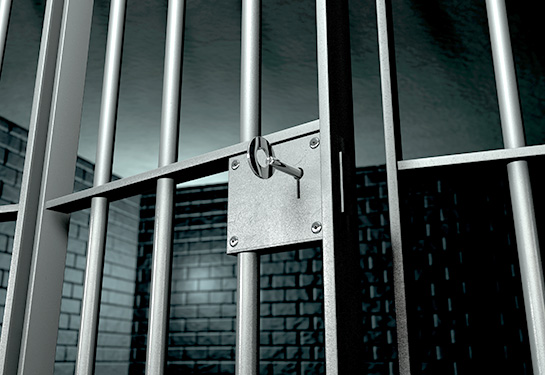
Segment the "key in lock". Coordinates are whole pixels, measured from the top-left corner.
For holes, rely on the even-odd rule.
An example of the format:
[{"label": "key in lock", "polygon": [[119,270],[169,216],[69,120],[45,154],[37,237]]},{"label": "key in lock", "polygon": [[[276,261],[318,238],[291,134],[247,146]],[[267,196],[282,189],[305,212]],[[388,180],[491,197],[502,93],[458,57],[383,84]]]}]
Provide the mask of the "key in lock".
[{"label": "key in lock", "polygon": [[[250,168],[256,176],[262,179],[267,179],[271,177],[276,169],[291,176],[296,180],[297,188],[297,198],[300,198],[300,180],[304,174],[303,169],[287,165],[275,157],[272,147],[266,139],[260,136],[256,136],[250,143],[248,147],[247,154],[248,161],[250,165]],[[259,152],[262,151],[264,156],[264,166],[260,161]]]}]

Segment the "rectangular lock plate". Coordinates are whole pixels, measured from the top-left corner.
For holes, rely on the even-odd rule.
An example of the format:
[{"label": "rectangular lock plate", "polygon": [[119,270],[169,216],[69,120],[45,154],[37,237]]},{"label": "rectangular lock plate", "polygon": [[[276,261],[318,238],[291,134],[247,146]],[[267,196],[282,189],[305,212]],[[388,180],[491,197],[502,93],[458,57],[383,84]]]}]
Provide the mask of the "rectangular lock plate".
[{"label": "rectangular lock plate", "polygon": [[[299,180],[300,198],[297,197],[297,180],[288,174],[277,171],[268,179],[261,179],[252,172],[245,153],[229,159],[228,205],[227,254],[234,254],[247,251],[264,250],[279,251],[282,246],[298,244],[321,240],[322,205],[321,186],[320,146],[312,148],[310,144],[312,139],[315,146],[318,133],[271,145],[277,159],[291,166],[303,169],[303,177]],[[235,160],[239,163],[235,170],[232,166]]]}]

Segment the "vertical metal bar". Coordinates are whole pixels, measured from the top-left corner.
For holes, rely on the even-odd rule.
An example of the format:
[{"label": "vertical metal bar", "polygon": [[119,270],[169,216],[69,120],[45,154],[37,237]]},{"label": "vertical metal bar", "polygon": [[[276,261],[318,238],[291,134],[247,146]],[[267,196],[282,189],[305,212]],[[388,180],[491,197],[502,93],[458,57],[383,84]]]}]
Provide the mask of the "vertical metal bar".
[{"label": "vertical metal bar", "polygon": [[363,374],[363,344],[359,268],[359,248],[357,244],[356,210],[354,177],[355,173],[354,138],[348,9],[348,0],[316,0],[317,29],[318,79],[320,125],[320,149],[322,180],[322,234],[325,336],[326,372],[330,374]]},{"label": "vertical metal bar", "polygon": [[[248,141],[261,134],[261,0],[242,0],[241,39],[241,96],[240,141]],[[238,253],[237,308],[236,371],[237,375],[259,374],[260,286],[260,257],[256,252]]]},{"label": "vertical metal bar", "polygon": [[2,70],[4,53],[5,51],[9,21],[11,10],[12,0],[0,0],[0,77]]},{"label": "vertical metal bar", "polygon": [[68,234],[69,215],[46,210],[46,201],[72,192],[73,188],[87,59],[93,6],[93,1],[66,0],[64,5],[50,120],[50,128],[46,148],[42,185],[39,201],[35,240],[27,302],[18,372],[22,375],[41,374],[53,374],[54,368],[56,343],[58,328]]},{"label": "vertical metal bar", "polygon": [[402,157],[398,93],[392,13],[390,0],[376,0],[380,68],[385,145],[389,210],[391,242],[392,249],[396,320],[399,371],[400,375],[410,375],[410,363],[405,288],[401,228],[399,189],[398,176],[398,162]]},{"label": "vertical metal bar", "polygon": [[45,11],[32,108],[30,119],[27,147],[24,165],[19,203],[19,210],[16,224],[4,315],[0,340],[0,374],[16,374],[21,344],[21,333],[23,326],[36,225],[45,153],[54,83],[58,47],[64,0],[52,0],[47,2]]},{"label": "vertical metal bar", "polygon": [[[515,161],[508,164],[508,173],[520,266],[531,353],[534,374],[545,375],[545,288],[533,202],[527,161]],[[515,71],[505,5],[504,0],[486,0],[498,99],[504,143],[506,148],[516,148],[525,146],[525,140]]]},{"label": "vertical metal bar", "polygon": [[[91,206],[90,223],[86,270],[81,314],[80,331],[78,341],[78,352],[76,360],[76,375],[94,375],[96,349],[104,260],[109,206],[107,198],[97,197],[92,199]],[[118,101],[126,6],[126,0],[112,0],[110,10],[101,107],[95,169],[94,180],[94,186],[99,186],[111,180]]]},{"label": "vertical metal bar", "polygon": [[[150,291],[150,302],[146,370],[147,375],[161,375],[165,372],[168,333],[168,327],[170,296],[172,249],[175,184],[172,178],[162,178],[157,181],[157,187],[152,276]],[[167,165],[177,161],[180,111],[181,77],[182,73],[185,0],[170,0],[168,10],[163,89],[162,115],[159,162],[159,167]]]}]

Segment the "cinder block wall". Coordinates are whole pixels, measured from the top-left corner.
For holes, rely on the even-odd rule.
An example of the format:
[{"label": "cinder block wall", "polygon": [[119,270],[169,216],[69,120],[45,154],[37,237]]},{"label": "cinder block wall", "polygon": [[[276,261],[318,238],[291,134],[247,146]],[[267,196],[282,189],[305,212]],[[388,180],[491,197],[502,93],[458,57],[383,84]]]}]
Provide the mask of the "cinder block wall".
[{"label": "cinder block wall", "polygon": [[[130,353],[136,271],[137,239],[139,216],[139,196],[114,203],[110,206],[102,298],[98,343],[96,373],[103,375],[114,375],[128,374]],[[72,214],[71,218],[69,236],[57,345],[55,374],[73,374],[80,321],[80,314],[89,227],[89,209]],[[16,203],[19,199],[19,193],[26,146],[27,131],[8,121],[0,118],[0,204]],[[10,264],[15,222],[0,223],[0,306],[2,306],[2,318]],[[93,165],[79,157],[76,169],[75,190],[79,190],[92,186],[93,178]]]},{"label": "cinder block wall", "polygon": [[[532,374],[518,265],[505,171],[503,166],[479,168],[433,170],[402,176],[403,223],[412,371],[416,374],[465,374],[492,369],[499,373]],[[169,373],[200,374],[234,374],[236,259],[226,255],[226,230],[227,186],[217,185],[179,190],[176,197],[176,218],[168,364]],[[321,250],[317,248],[261,256],[261,374],[324,374]],[[363,313],[364,351],[360,359],[365,365],[367,374],[397,374],[397,362],[391,251],[389,231],[386,177],[384,166],[359,169],[357,176],[357,195],[361,276],[361,304]],[[153,225],[155,198],[152,194],[142,197],[138,266],[131,375],[143,373],[145,355]],[[537,211],[545,205],[537,199]]]}]

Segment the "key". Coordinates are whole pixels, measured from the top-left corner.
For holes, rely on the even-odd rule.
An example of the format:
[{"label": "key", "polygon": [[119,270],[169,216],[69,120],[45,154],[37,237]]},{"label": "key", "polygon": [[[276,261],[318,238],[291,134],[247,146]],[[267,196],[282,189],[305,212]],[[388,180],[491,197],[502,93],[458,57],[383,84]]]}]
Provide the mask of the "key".
[{"label": "key", "polygon": [[[275,170],[280,171],[294,177],[297,183],[297,198],[300,198],[300,180],[303,176],[304,173],[302,168],[294,167],[287,165],[277,158],[275,156],[272,147],[265,138],[258,136],[253,139],[250,143],[247,152],[247,157],[252,171],[258,178],[265,179],[271,178]],[[259,162],[259,154],[261,150],[265,156],[264,163],[265,165]]]}]

